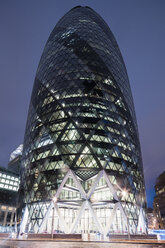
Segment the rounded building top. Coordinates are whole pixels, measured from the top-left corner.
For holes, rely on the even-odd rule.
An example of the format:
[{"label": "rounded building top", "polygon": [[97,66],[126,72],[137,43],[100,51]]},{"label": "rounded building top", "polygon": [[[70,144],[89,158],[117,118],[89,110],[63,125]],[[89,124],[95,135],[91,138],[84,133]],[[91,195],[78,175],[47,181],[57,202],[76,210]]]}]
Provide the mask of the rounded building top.
[{"label": "rounded building top", "polygon": [[71,11],[75,9],[83,7],[79,5],[74,7],[69,11]]},{"label": "rounded building top", "polygon": [[[62,17],[56,25],[49,38],[47,43],[45,47],[45,52],[47,53],[49,48],[49,52],[50,54],[54,46],[64,45],[66,50],[70,53],[70,48],[78,42],[82,43],[85,42],[93,51],[93,53],[98,54],[103,63],[105,63],[108,71],[114,79],[121,90],[129,107],[129,110],[134,121],[135,127],[137,131],[137,126],[134,107],[129,81],[125,65],[119,48],[113,34],[110,29],[106,23],[99,14],[98,14],[91,8],[87,6],[82,6],[78,5],[73,8]],[[73,50],[72,55],[80,57],[76,52],[78,48]],[[43,54],[39,68],[45,63],[42,59],[44,58],[44,52]],[[51,60],[55,60],[53,56],[51,56]],[[83,45],[81,43],[80,50]]]},{"label": "rounded building top", "polygon": [[83,6],[79,5],[74,7],[69,11],[71,11],[78,8],[87,8],[93,10],[92,8],[88,6]]}]

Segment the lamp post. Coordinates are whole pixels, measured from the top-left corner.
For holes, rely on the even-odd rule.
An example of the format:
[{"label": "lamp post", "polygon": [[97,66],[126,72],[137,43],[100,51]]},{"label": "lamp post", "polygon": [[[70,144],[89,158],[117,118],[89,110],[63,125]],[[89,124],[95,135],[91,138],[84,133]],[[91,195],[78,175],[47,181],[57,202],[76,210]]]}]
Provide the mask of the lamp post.
[{"label": "lamp post", "polygon": [[52,217],[52,230],[51,237],[53,240],[53,236],[54,224],[54,205],[52,209],[53,210]]},{"label": "lamp post", "polygon": [[53,238],[54,224],[54,217],[55,205],[56,201],[57,203],[57,198],[55,197],[54,196],[52,200],[53,206],[52,211],[53,209],[52,214],[52,222],[51,235],[52,240]]},{"label": "lamp post", "polygon": [[17,209],[16,207],[15,214],[15,220],[14,218],[15,226],[15,232],[17,236],[17,230],[18,232],[17,227]]},{"label": "lamp post", "polygon": [[130,232],[129,223],[127,215],[126,216],[127,220],[127,224],[128,234],[128,238],[130,241]]}]

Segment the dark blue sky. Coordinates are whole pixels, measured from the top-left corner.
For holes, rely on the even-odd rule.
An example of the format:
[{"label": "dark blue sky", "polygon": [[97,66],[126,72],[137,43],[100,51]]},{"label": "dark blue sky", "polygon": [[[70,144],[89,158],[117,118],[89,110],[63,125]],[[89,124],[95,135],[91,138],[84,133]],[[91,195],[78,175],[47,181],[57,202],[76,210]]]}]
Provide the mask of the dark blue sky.
[{"label": "dark blue sky", "polygon": [[133,94],[139,129],[145,176],[147,196],[149,207],[152,203],[153,189],[156,177],[165,169],[165,65],[165,0],[59,0],[0,0],[0,83],[1,87],[0,94],[0,166],[7,166],[10,154],[23,140],[28,108],[36,70],[45,44],[50,33],[59,19],[68,11],[73,7],[77,5],[87,5],[91,7],[102,16],[109,26],[116,38],[125,62],[127,69]]}]

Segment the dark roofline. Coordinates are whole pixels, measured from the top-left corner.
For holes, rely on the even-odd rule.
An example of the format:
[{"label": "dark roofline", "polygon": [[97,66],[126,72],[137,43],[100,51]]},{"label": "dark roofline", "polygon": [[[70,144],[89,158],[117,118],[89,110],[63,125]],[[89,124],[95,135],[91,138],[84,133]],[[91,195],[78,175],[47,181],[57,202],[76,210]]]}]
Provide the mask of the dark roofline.
[{"label": "dark roofline", "polygon": [[74,7],[69,11],[71,11],[78,8],[87,8],[93,10],[91,7],[87,6],[84,6],[78,5]]},{"label": "dark roofline", "polygon": [[78,9],[76,8],[81,8],[83,6],[79,5],[74,7],[70,10]]},{"label": "dark roofline", "polygon": [[8,166],[9,166],[13,165],[11,164],[18,161],[17,160],[19,161],[21,159],[22,155],[19,155],[17,156],[13,159],[10,161],[9,160]]}]

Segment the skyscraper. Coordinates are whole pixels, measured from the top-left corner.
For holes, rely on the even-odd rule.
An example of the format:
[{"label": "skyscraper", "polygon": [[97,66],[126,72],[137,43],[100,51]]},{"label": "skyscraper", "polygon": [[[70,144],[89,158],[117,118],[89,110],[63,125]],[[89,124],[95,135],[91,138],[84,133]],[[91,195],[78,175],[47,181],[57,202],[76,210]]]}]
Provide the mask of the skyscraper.
[{"label": "skyscraper", "polygon": [[146,232],[145,219],[145,202],[144,183],[141,154],[136,120],[132,95],[126,70],[121,53],[114,37],[106,23],[95,11],[88,7],[76,6],[61,18],[50,35],[43,52],[36,75],[30,104],[24,141],[22,168],[22,188],[24,195],[25,208],[22,227],[28,226],[28,230],[36,232],[51,231],[52,225],[52,219],[54,219],[54,225],[53,229],[67,233],[87,233],[98,232],[106,234],[111,233],[137,233],[141,231]]}]

